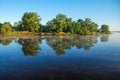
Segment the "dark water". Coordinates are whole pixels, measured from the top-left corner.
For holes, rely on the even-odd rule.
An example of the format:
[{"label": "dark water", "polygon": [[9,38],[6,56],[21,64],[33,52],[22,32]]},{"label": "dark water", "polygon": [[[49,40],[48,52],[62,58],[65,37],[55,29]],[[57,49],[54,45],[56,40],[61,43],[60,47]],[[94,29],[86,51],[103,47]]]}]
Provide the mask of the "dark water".
[{"label": "dark water", "polygon": [[105,35],[97,35],[79,36],[73,37],[69,36],[63,37],[50,36],[46,37],[18,37],[0,37],[0,80],[120,80],[120,33],[113,33],[115,34]]}]

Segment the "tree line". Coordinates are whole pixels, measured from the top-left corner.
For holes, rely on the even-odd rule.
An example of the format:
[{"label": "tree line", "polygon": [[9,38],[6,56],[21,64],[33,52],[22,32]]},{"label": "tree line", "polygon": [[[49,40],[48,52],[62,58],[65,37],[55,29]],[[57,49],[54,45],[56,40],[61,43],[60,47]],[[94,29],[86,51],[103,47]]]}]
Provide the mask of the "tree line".
[{"label": "tree line", "polygon": [[26,31],[36,33],[43,33],[41,32],[46,33],[44,32],[51,33],[60,33],[64,32],[62,33],[73,34],[80,34],[84,35],[88,34],[92,34],[100,32],[105,33],[110,33],[109,26],[105,24],[101,25],[100,29],[98,25],[98,24],[94,22],[89,18],[85,18],[84,20],[82,19],[78,19],[77,21],[73,21],[72,18],[68,18],[65,14],[60,14],[56,15],[56,17],[46,23],[46,25],[42,25],[40,21],[43,19],[35,12],[25,12],[22,17],[20,21],[14,23],[14,25],[11,25],[10,22],[8,22],[0,23],[0,33],[3,34],[8,34],[12,32],[19,31]]}]

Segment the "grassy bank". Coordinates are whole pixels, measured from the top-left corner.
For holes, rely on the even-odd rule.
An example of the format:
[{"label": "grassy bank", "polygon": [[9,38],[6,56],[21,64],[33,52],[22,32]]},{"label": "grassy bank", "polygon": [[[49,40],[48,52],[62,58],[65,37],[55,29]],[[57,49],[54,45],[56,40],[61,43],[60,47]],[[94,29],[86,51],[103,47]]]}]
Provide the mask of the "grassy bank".
[{"label": "grassy bank", "polygon": [[[61,32],[59,33],[53,33],[43,32],[39,33],[35,32],[21,31],[13,31],[15,32],[11,32],[6,34],[0,34],[0,36],[77,36],[82,34],[74,34]],[[102,34],[98,32],[97,32],[93,32],[86,35],[91,35]]]}]

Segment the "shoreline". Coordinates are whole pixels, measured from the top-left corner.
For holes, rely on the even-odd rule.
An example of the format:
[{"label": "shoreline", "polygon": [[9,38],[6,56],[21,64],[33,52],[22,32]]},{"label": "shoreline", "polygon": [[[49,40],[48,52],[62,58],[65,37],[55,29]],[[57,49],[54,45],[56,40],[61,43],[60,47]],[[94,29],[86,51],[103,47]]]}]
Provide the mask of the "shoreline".
[{"label": "shoreline", "polygon": [[26,36],[30,37],[33,36],[81,36],[85,35],[83,36],[90,35],[94,35],[107,34],[112,34],[112,32],[108,33],[103,33],[97,32],[86,34],[71,34],[62,32],[60,33],[34,33],[30,32],[24,33],[23,32],[17,33],[12,32],[8,34],[0,34],[0,37],[9,36],[19,36],[17,37]]}]

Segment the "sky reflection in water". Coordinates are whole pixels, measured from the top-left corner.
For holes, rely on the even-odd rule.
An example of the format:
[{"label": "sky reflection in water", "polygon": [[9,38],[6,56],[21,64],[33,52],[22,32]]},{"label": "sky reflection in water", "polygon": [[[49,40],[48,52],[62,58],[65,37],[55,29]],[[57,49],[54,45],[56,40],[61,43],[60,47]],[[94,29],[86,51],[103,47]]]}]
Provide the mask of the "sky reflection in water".
[{"label": "sky reflection in water", "polygon": [[0,80],[13,80],[11,79],[20,80],[38,80],[42,79],[47,80],[81,80],[79,79],[86,80],[107,80],[105,79],[114,80],[120,80],[120,33],[113,33],[115,34],[105,35],[98,35],[78,36],[66,36],[58,37],[58,36],[38,37],[10,37],[1,37],[0,40]]}]

